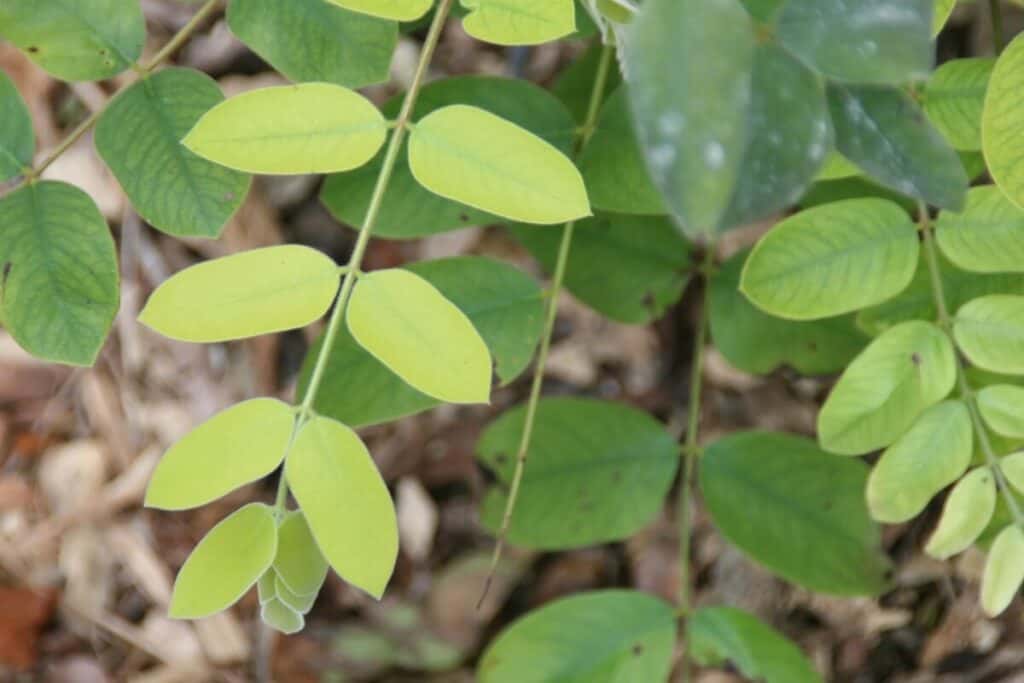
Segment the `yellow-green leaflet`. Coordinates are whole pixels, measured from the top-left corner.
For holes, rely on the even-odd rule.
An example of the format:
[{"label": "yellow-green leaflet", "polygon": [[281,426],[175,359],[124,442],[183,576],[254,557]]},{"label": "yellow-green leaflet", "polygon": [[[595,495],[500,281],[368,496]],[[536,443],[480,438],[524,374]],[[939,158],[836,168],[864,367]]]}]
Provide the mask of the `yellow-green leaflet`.
[{"label": "yellow-green leaflet", "polygon": [[373,104],[357,92],[337,85],[322,83],[305,83],[254,90],[231,98],[209,110],[183,140],[183,144],[198,155],[228,167],[252,173],[275,174],[329,173],[351,170],[368,162],[380,149],[386,138],[387,122]]},{"label": "yellow-green leaflet", "polygon": [[980,297],[963,305],[956,313],[953,330],[957,344],[970,361],[975,365],[986,370],[1005,374],[1024,375],[1024,296],[1004,295],[999,294]]},{"label": "yellow-green leaflet", "polygon": [[489,401],[493,364],[488,348],[468,317],[424,278],[402,269],[388,269],[364,275],[357,282],[347,310],[347,323],[350,331],[357,342],[412,387],[432,397],[451,403],[485,403]]},{"label": "yellow-green leaflet", "polygon": [[995,508],[996,498],[996,486],[993,474],[988,467],[980,467],[971,471],[959,481],[947,498],[938,526],[927,543],[924,552],[938,559],[945,559],[966,550],[978,537],[989,523]]},{"label": "yellow-green leaflet", "polygon": [[317,546],[302,511],[293,511],[287,515],[278,530],[278,548],[274,563],[274,569],[281,581],[295,594],[300,595],[314,594],[319,591],[325,579],[328,565],[326,560]]},{"label": "yellow-green leaflet", "polygon": [[195,265],[180,272],[159,286],[151,296],[139,316],[139,321],[169,338],[192,342],[216,342],[248,337],[302,327],[320,318],[329,308],[337,292],[340,276],[336,264],[323,253],[304,246],[285,245],[253,250]]},{"label": "yellow-green leaflet", "polygon": [[1009,385],[995,385],[982,388],[977,395],[978,406],[985,421],[993,430],[1004,436],[1014,438],[1024,438],[1024,387]]},{"label": "yellow-green leaflet", "polygon": [[946,401],[931,408],[920,417],[910,430],[885,451],[872,470],[867,483],[866,496],[871,516],[878,521],[888,523],[900,523],[911,519],[921,512],[936,493],[958,479],[966,470],[970,462],[973,443],[973,432],[968,408],[961,401]]},{"label": "yellow-green leaflet", "polygon": [[277,599],[296,612],[303,615],[309,612],[315,602],[317,596],[316,592],[303,595],[295,593],[284,583],[278,574],[275,579],[275,592]]},{"label": "yellow-green leaflet", "polygon": [[300,632],[304,627],[304,616],[276,597],[262,605],[261,616],[262,621],[276,630],[287,635],[291,635]]},{"label": "yellow-green leaflet", "polygon": [[935,0],[934,5],[934,11],[932,29],[932,33],[933,37],[938,35],[944,27],[956,5],[956,0]]},{"label": "yellow-green leaflet", "polygon": [[365,446],[353,430],[336,421],[317,416],[310,419],[301,429],[286,460],[285,473],[293,494],[304,514],[317,544],[333,569],[346,581],[378,599],[382,596],[393,571],[398,551],[398,535],[396,514],[389,492]]},{"label": "yellow-green leaflet", "polygon": [[1024,127],[1024,110],[1021,106],[1020,97],[1024,90],[1024,33],[1014,39],[999,58],[990,80],[982,118],[982,147],[991,176],[1011,201],[1024,209],[1024,135],[1020,135]]},{"label": "yellow-green leaflet", "polygon": [[200,541],[178,573],[169,609],[171,618],[195,619],[208,616],[223,610],[235,603],[270,567],[276,551],[277,539],[277,527],[271,507],[254,503],[242,507],[220,522]]},{"label": "yellow-green leaflet", "polygon": [[169,449],[156,467],[146,493],[145,506],[168,510],[188,509],[208,503],[243,485],[264,477],[274,470],[283,459],[294,426],[294,415],[291,406],[275,399],[261,398],[241,403],[225,410],[198,426]]},{"label": "yellow-green leaflet", "polygon": [[258,600],[261,606],[272,600],[276,597],[276,573],[271,569],[262,574],[257,583]]},{"label": "yellow-green leaflet", "polygon": [[433,0],[326,0],[331,3],[350,10],[378,17],[406,22],[418,19],[424,15],[433,6]]},{"label": "yellow-green leaflet", "polygon": [[574,0],[461,0],[463,6],[470,10],[470,14],[464,18],[463,22],[466,33],[480,40],[501,45],[532,45],[552,41],[573,33],[576,28]]},{"label": "yellow-green leaflet", "polygon": [[996,617],[1007,608],[1024,582],[1024,533],[1017,525],[1013,524],[1003,529],[998,535],[990,548],[981,584],[981,606],[989,617]]},{"label": "yellow-green leaflet", "polygon": [[1024,211],[1007,199],[1005,195],[996,185],[986,185],[973,188],[968,192],[966,204],[962,212],[941,211],[935,224],[936,238],[938,245],[946,257],[962,270],[985,273],[1024,272]]},{"label": "yellow-green leaflet", "polygon": [[452,105],[434,111],[416,124],[409,139],[409,160],[411,171],[418,182],[435,194],[517,221],[538,224],[558,224],[590,215],[590,207],[582,176],[571,161],[555,147],[519,126],[477,107],[462,105]]},{"label": "yellow-green leaflet", "polygon": [[1024,452],[1018,452],[1009,455],[1003,458],[999,461],[999,465],[1004,475],[1011,485],[1020,492],[1024,494]]}]

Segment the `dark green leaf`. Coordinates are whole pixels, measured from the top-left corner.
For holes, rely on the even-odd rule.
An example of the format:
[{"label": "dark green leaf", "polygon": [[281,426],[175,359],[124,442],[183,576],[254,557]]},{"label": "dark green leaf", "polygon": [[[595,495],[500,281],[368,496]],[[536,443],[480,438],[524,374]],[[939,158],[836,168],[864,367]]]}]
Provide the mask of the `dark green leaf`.
[{"label": "dark green leaf", "polygon": [[26,168],[31,166],[35,149],[35,139],[30,115],[14,84],[5,72],[0,71],[0,183],[23,173]]},{"label": "dark green leaf", "polygon": [[[560,73],[550,91],[563,102],[576,122],[581,124],[585,121],[599,64],[601,59],[602,47],[601,43],[596,43]],[[609,73],[606,94],[616,92],[621,81],[619,70],[612,68]],[[577,17],[581,25],[590,21],[590,14],[582,8],[577,7]]]}]

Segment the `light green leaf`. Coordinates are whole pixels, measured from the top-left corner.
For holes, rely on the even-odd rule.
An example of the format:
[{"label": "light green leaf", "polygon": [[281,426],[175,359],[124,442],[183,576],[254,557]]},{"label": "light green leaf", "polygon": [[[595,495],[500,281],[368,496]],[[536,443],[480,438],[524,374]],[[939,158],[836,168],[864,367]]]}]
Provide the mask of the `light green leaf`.
[{"label": "light green leaf", "polygon": [[302,615],[275,597],[261,607],[261,620],[270,627],[286,635],[292,635],[301,631],[304,627],[304,619]]},{"label": "light green leaf", "polygon": [[328,2],[353,11],[362,13],[377,17],[398,21],[409,22],[420,18],[432,7],[434,0],[326,0]]},{"label": "light green leaf", "polygon": [[[678,302],[693,270],[691,246],[666,217],[601,214],[576,224],[564,284],[579,299],[607,317],[628,324],[645,324],[662,316],[668,308]],[[561,240],[560,232],[527,226],[517,226],[511,231],[550,272],[554,269]]]},{"label": "light green leaf", "polygon": [[853,316],[832,317],[814,321],[795,321],[772,317],[753,305],[739,290],[740,275],[747,258],[747,251],[742,251],[718,267],[711,280],[710,326],[716,349],[736,368],[752,374],[768,374],[782,365],[790,365],[802,374],[816,375],[841,371],[864,347],[869,339],[855,325]]},{"label": "light green leaf", "polygon": [[257,582],[258,602],[262,606],[276,598],[276,573],[271,569],[262,574]]},{"label": "light green leaf", "polygon": [[0,71],[0,183],[22,174],[32,165],[35,148],[35,138],[31,118],[25,103],[14,84],[5,72]]},{"label": "light green leaf", "polygon": [[665,205],[648,172],[632,123],[626,87],[622,86],[609,97],[601,111],[594,131],[579,159],[579,167],[584,177],[593,207],[605,211],[629,214],[660,215],[665,213]]},{"label": "light green leaf", "polygon": [[955,210],[962,209],[968,185],[967,175],[956,153],[939,132],[931,125],[909,94],[895,87],[843,86],[832,84],[827,88],[838,150],[875,180],[889,188],[939,207]]},{"label": "light green leaf", "polygon": [[[507,536],[511,543],[536,549],[574,548],[625,539],[650,522],[661,509],[678,467],[678,447],[662,425],[640,411],[614,403],[586,399],[550,398],[539,401],[528,457],[531,465],[525,470],[516,510]],[[478,459],[497,476],[498,483],[489,491],[482,508],[483,521],[492,532],[500,527],[526,412],[522,404],[506,412],[486,429],[477,446]]]},{"label": "light green leaf", "polygon": [[0,242],[0,318],[20,346],[38,358],[67,364],[87,366],[94,362],[103,344],[119,305],[118,271],[114,245],[107,224],[90,197],[77,188],[62,182],[44,181],[29,184],[0,199],[0,223],[4,237]]},{"label": "light green leaf", "polygon": [[952,60],[939,67],[928,80],[923,93],[923,107],[930,120],[954,148],[964,150],[981,150],[981,126],[983,107],[989,80],[995,65],[995,58],[970,58]]},{"label": "light green leaf", "polygon": [[978,407],[986,423],[995,431],[1002,435],[1012,438],[1024,438],[1024,387],[1003,384],[984,387],[977,394]]},{"label": "light green leaf", "polygon": [[[520,375],[530,363],[542,332],[544,305],[543,293],[535,281],[524,273],[502,262],[480,257],[458,257],[410,264],[407,269],[427,280],[467,316],[487,345],[494,358],[497,376],[502,384],[507,384]],[[412,388],[354,340],[344,327],[339,332],[329,355],[315,403],[318,412],[356,428],[389,421],[434,407],[441,402]],[[304,395],[323,341],[321,337],[308,351],[299,380],[299,397]],[[352,392],[351,386],[361,386],[360,392]]]},{"label": "light green leaf", "polygon": [[992,471],[987,467],[979,467],[970,472],[958,482],[946,500],[938,526],[926,544],[924,552],[938,559],[946,559],[967,549],[978,537],[985,528],[994,513],[996,498],[996,484]]},{"label": "light green leaf", "polygon": [[285,473],[293,494],[300,506],[319,547],[332,568],[346,581],[378,599],[382,596],[393,571],[398,551],[398,536],[396,514],[389,492],[365,446],[353,431],[339,422],[321,417],[312,417],[301,429],[286,460]]},{"label": "light green leaf", "polygon": [[298,613],[303,615],[309,612],[316,600],[318,592],[314,592],[304,595],[300,595],[293,592],[288,587],[282,580],[279,574],[275,579],[275,590],[276,598],[286,606]]},{"label": "light green leaf", "polygon": [[1015,524],[1010,524],[1001,531],[990,548],[981,583],[981,605],[986,614],[991,618],[998,616],[1007,608],[1019,591],[1024,580],[1024,532]]},{"label": "light green leaf", "polygon": [[[441,79],[425,86],[416,102],[413,119],[417,120],[438,109],[453,104],[471,105],[485,109],[532,132],[565,153],[572,151],[575,125],[568,111],[551,93],[522,79],[470,76]],[[378,215],[374,230],[374,236],[396,239],[419,237],[473,225],[484,225],[502,222],[502,218],[431,193],[415,180],[408,165],[407,142],[403,142],[403,151],[397,161],[385,201]],[[371,163],[350,172],[327,176],[320,198],[334,216],[352,226],[362,226],[385,155],[379,154]],[[398,95],[381,108],[386,117],[397,117],[403,97]]]},{"label": "light green leaf", "polygon": [[933,48],[931,37],[934,0],[787,0],[777,22],[776,34],[782,45],[798,57],[831,79],[857,83],[883,83],[898,84],[927,77],[933,63]]},{"label": "light green leaf", "polygon": [[278,529],[278,548],[274,563],[274,569],[278,577],[291,592],[301,596],[315,594],[319,591],[326,577],[328,564],[316,543],[305,517],[301,511],[293,511],[285,517]]},{"label": "light green leaf", "polygon": [[550,683],[555,681],[597,683],[617,683],[627,681],[664,681],[671,671],[673,646],[676,638],[676,621],[672,607],[657,598],[635,591],[601,591],[578,595],[553,602],[520,618],[499,635],[483,654],[477,669],[479,683]]},{"label": "light green leaf", "polygon": [[145,23],[138,0],[5,0],[0,9],[0,35],[23,51],[36,63],[55,77],[67,81],[101,80],[115,75],[131,66],[141,55],[145,37]]},{"label": "light green leaf", "polygon": [[740,289],[756,305],[771,315],[798,320],[810,320],[848,313],[889,299],[907,287],[913,276],[919,258],[919,242],[914,224],[897,204],[878,199],[853,199],[824,205],[803,211],[780,223],[763,237],[751,252],[742,274]]},{"label": "light green leaf", "polygon": [[1020,34],[1012,41],[999,58],[990,80],[982,118],[982,146],[990,173],[995,182],[1013,203],[1024,208],[1024,137],[1020,133],[1024,125],[1024,110],[1019,105],[1019,94],[1024,91],[1024,34]]},{"label": "light green leaf", "polygon": [[700,489],[714,523],[727,539],[777,575],[813,590],[839,595],[877,595],[886,588],[889,562],[880,548],[880,528],[870,519],[863,493],[868,473],[867,468],[860,460],[833,458],[807,439],[785,434],[750,432],[731,435],[710,445],[700,461]]},{"label": "light green leaf", "polygon": [[927,410],[904,435],[885,451],[872,471],[867,484],[867,502],[873,518],[884,523],[899,523],[907,521],[918,515],[938,492],[961,477],[969,466],[973,447],[973,429],[967,407],[960,401],[946,401]]},{"label": "light green leaf", "polygon": [[193,551],[180,570],[176,579],[169,609],[171,618],[196,619],[212,615],[231,606],[249,590],[270,567],[276,550],[277,540],[277,525],[271,508],[262,504],[252,503],[237,510],[212,528]]},{"label": "light green leaf", "polygon": [[471,12],[462,20],[466,33],[482,41],[500,45],[533,45],[554,41],[576,31],[575,0],[461,0],[462,5]]},{"label": "light green leaf", "polygon": [[161,231],[178,236],[218,237],[230,217],[242,204],[250,185],[249,176],[224,168],[197,156],[181,145],[180,141],[206,111],[224,100],[217,83],[201,72],[189,69],[172,68],[159,71],[122,91],[108,106],[98,122],[95,137],[97,150],[119,181],[135,208],[145,220]]},{"label": "light green leaf", "polygon": [[328,82],[355,88],[386,81],[397,39],[397,25],[393,22],[349,11],[320,0],[291,0],[284,4],[276,0],[230,0],[227,13],[228,26],[235,35],[282,74],[295,82],[310,81]]},{"label": "light green leaf", "polygon": [[339,270],[331,259],[319,251],[299,245],[286,245],[253,250],[194,265],[173,276],[154,291],[139,316],[139,321],[169,338],[193,342],[215,342],[248,337],[302,327],[320,318],[330,306],[338,289]]},{"label": "light green leaf", "polygon": [[851,162],[840,154],[837,150],[833,149],[827,156],[818,174],[816,179],[820,181],[841,179],[856,176],[860,174],[860,170]]},{"label": "light green leaf", "polygon": [[169,510],[181,510],[205,505],[243,485],[263,478],[279,466],[284,457],[294,427],[294,412],[291,406],[275,399],[261,398],[243,402],[219,413],[194,429],[170,448],[156,467],[146,492],[145,503],[147,507]]},{"label": "light green leaf", "polygon": [[280,86],[253,90],[231,98],[208,111],[182,141],[185,146],[202,157],[231,168],[254,173],[277,174],[331,173],[356,168],[371,160],[386,140],[387,122],[373,104],[359,93],[340,86],[324,83],[305,83],[300,85]]},{"label": "light green leaf", "polygon": [[464,105],[451,105],[434,111],[416,124],[409,139],[409,163],[412,173],[418,182],[434,193],[507,218],[528,223],[547,224],[560,223],[591,215],[583,178],[570,160],[555,147],[524,129],[482,109]]},{"label": "light green leaf", "polygon": [[956,366],[953,348],[946,334],[933,324],[922,321],[913,321],[894,326],[881,334],[854,360],[843,374],[827,399],[818,416],[818,440],[827,451],[845,455],[860,455],[890,445],[906,432],[921,413],[947,396],[955,384]]},{"label": "light green leaf", "polygon": [[821,683],[822,679],[799,649],[781,634],[748,613],[729,607],[706,607],[695,611],[687,621],[687,638],[695,661],[704,666],[718,666],[728,659],[747,679],[774,683]]},{"label": "light green leaf", "polygon": [[972,188],[969,192],[964,210],[958,213],[947,211],[941,212],[936,223],[936,238],[944,254],[961,269],[978,272],[992,273],[999,272],[1024,272],[1024,210],[1009,201],[998,187],[989,185]]},{"label": "light green leaf", "polygon": [[747,118],[750,106],[756,42],[752,20],[738,0],[707,2],[680,2],[676,0],[647,0],[630,28],[630,39],[623,47],[622,58],[633,77],[629,89],[635,122],[651,176],[672,213],[691,237],[715,232],[732,198],[747,144]]},{"label": "light green leaf", "polygon": [[955,317],[953,331],[958,346],[972,363],[984,369],[1005,374],[1024,375],[1024,296],[997,294],[974,299],[960,308]]},{"label": "light green leaf", "polygon": [[349,331],[359,344],[414,388],[429,396],[451,403],[485,403],[489,401],[492,372],[491,356],[486,344],[467,316],[424,278],[406,270],[390,269],[366,274],[357,281],[346,314]]},{"label": "light green leaf", "polygon": [[956,0],[934,0],[934,11],[932,29],[932,36],[934,37],[938,35],[946,24],[956,5]]},{"label": "light green leaf", "polygon": [[1000,459],[999,465],[1006,478],[1013,487],[1020,493],[1024,493],[1024,452],[1017,452],[1004,457]]}]

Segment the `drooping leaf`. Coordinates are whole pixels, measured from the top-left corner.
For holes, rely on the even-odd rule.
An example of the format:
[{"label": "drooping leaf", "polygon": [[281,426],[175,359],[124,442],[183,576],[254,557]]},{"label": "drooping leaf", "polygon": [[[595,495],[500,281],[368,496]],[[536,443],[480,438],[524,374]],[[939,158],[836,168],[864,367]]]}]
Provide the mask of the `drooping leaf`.
[{"label": "drooping leaf", "polygon": [[1024,532],[1015,524],[1010,524],[1001,531],[990,548],[981,584],[981,605],[986,614],[993,618],[1004,612],[1019,591],[1024,580]]},{"label": "drooping leaf", "polygon": [[928,121],[918,106],[907,93],[895,87],[845,86],[833,84],[828,87],[829,103],[839,151],[881,184],[941,208],[960,210],[963,206],[968,185],[968,178],[954,150]]},{"label": "drooping leaf", "polygon": [[873,518],[884,523],[899,523],[907,521],[918,515],[938,492],[961,477],[969,466],[973,447],[973,429],[967,407],[960,401],[946,401],[927,410],[904,435],[885,451],[872,471],[867,484],[867,502]]},{"label": "drooping leaf", "polygon": [[971,271],[988,273],[1003,272],[1024,272],[1024,210],[1009,201],[998,187],[989,185],[972,188],[967,195],[967,203],[962,212],[942,211],[936,223],[936,239],[945,256],[960,268]]},{"label": "drooping leaf", "polygon": [[365,446],[353,430],[338,422],[317,416],[310,419],[299,431],[284,465],[287,480],[320,549],[332,568],[346,581],[378,599],[382,596],[393,571],[398,551],[398,536],[396,514],[389,492]]},{"label": "drooping leaf", "polygon": [[280,574],[275,577],[275,590],[276,598],[286,606],[298,613],[304,615],[309,612],[316,600],[318,593],[315,591],[308,594],[302,595],[293,592],[282,580]]},{"label": "drooping leaf", "polygon": [[497,637],[484,652],[476,673],[481,683],[546,683],[554,681],[585,681],[589,683],[617,683],[621,681],[663,681],[669,675],[676,632],[676,621],[672,608],[658,598],[634,591],[602,591],[578,595],[553,602],[517,620]]},{"label": "drooping leaf", "polygon": [[947,497],[938,526],[929,539],[925,547],[926,553],[938,559],[946,559],[967,549],[978,537],[985,528],[993,514],[996,500],[996,485],[994,475],[988,467],[979,467],[970,472],[960,480]]},{"label": "drooping leaf", "polygon": [[1024,296],[998,294],[978,298],[967,303],[958,310],[955,317],[953,331],[958,346],[972,363],[984,369],[1005,374],[1024,375]]},{"label": "drooping leaf", "polygon": [[[444,78],[424,86],[416,103],[413,119],[417,120],[438,109],[453,104],[464,104],[485,109],[532,132],[565,153],[571,151],[574,134],[574,123],[568,111],[551,93],[525,80],[475,76]],[[394,239],[419,237],[473,225],[496,223],[503,220],[485,212],[436,195],[421,186],[412,176],[406,153],[400,153],[384,203],[377,218],[373,235]],[[380,170],[383,154],[379,154],[372,162],[354,171],[328,176],[321,193],[321,200],[339,220],[354,226],[362,225]],[[386,116],[396,117],[403,97],[395,97],[381,109]],[[403,151],[407,149],[407,142],[403,142]]]},{"label": "drooping leaf", "polygon": [[0,9],[0,35],[23,51],[36,63],[55,77],[67,81],[101,80],[113,76],[130,67],[141,55],[145,37],[145,23],[139,2],[135,0],[76,0],[72,2],[61,0],[5,0]]},{"label": "drooping leaf", "polygon": [[407,270],[389,269],[364,275],[357,281],[346,312],[348,328],[355,341],[411,386],[429,396],[451,403],[485,403],[489,401],[492,372],[492,361],[488,347],[468,317],[427,280]]},{"label": "drooping leaf", "polygon": [[810,320],[848,313],[889,299],[907,287],[913,276],[919,257],[919,242],[914,224],[900,207],[890,202],[876,199],[855,199],[828,204],[803,211],[780,223],[762,238],[752,251],[743,270],[740,289],[756,305],[771,315],[798,320]]},{"label": "drooping leaf", "polygon": [[408,22],[416,20],[423,16],[433,5],[434,0],[326,0],[331,3],[347,9],[377,17],[399,21]]},{"label": "drooping leaf", "polygon": [[885,589],[889,562],[880,549],[880,530],[870,518],[863,493],[869,470],[861,461],[830,456],[808,439],[785,434],[749,432],[731,435],[710,445],[700,461],[700,489],[713,521],[726,538],[774,573],[809,589],[839,595],[877,595]]},{"label": "drooping leaf", "polygon": [[595,130],[579,159],[579,166],[584,177],[593,207],[602,211],[647,215],[660,215],[665,213],[665,206],[660,194],[652,182],[634,131],[626,89],[623,85],[608,98],[601,110]]},{"label": "drooping leaf", "polygon": [[[659,513],[678,466],[678,448],[662,425],[640,411],[609,402],[582,399],[552,398],[539,402],[529,452],[530,465],[525,471],[515,514],[507,538],[514,544],[539,549],[571,548],[624,539],[651,521]],[[525,405],[506,412],[486,429],[477,447],[479,459],[498,476],[498,483],[484,500],[482,512],[484,523],[492,530],[499,529],[525,418]]]},{"label": "drooping leaf", "polygon": [[354,88],[385,81],[397,41],[397,25],[393,22],[350,11],[321,0],[291,0],[287,3],[270,0],[230,0],[227,15],[228,26],[235,35],[282,74],[296,82],[309,81],[327,82]]},{"label": "drooping leaf", "polygon": [[1001,384],[982,388],[977,394],[978,407],[986,423],[995,431],[1005,436],[1013,438],[1024,438],[1024,387]]},{"label": "drooping leaf", "polygon": [[169,510],[179,510],[202,506],[245,484],[255,481],[271,473],[283,460],[294,427],[294,412],[290,406],[275,399],[261,398],[243,402],[217,414],[190,432],[167,451],[154,471],[146,492],[145,503],[147,507]]},{"label": "drooping leaf", "polygon": [[534,45],[553,41],[573,33],[576,28],[574,0],[461,0],[463,6],[471,11],[462,21],[466,32],[473,37],[486,42],[502,45]]},{"label": "drooping leaf", "polygon": [[[916,319],[935,320],[938,316],[927,259],[921,259],[911,284],[898,296],[884,303],[861,311],[857,317],[858,325],[869,334],[874,336],[899,323]],[[967,272],[953,266],[943,255],[939,257],[940,269],[947,306],[954,311],[972,299],[994,293],[1012,293],[1024,295],[1024,274],[982,274]]]},{"label": "drooping leaf", "polygon": [[4,229],[0,242],[0,309],[5,327],[23,349],[42,359],[74,365],[91,366],[101,349],[119,306],[117,259],[108,226],[91,198],[79,189],[63,182],[43,181],[29,184],[0,199],[0,225]]},{"label": "drooping leaf", "polygon": [[983,107],[989,80],[995,65],[995,58],[967,58],[948,61],[938,68],[929,79],[922,94],[924,110],[928,117],[954,148],[965,150],[981,150],[981,126]]},{"label": "drooping leaf", "polygon": [[650,0],[644,3],[630,30],[630,39],[623,47],[623,58],[631,75],[630,94],[634,119],[651,177],[660,190],[670,210],[691,237],[714,233],[729,205],[740,172],[747,141],[746,121],[750,105],[756,42],[752,21],[739,0],[724,0],[713,2],[680,2],[676,0]]},{"label": "drooping leaf", "polygon": [[860,455],[892,444],[907,431],[921,413],[947,396],[953,388],[956,378],[956,366],[953,348],[946,334],[933,324],[922,321],[911,321],[897,325],[885,331],[868,346],[849,366],[833,389],[818,415],[818,440],[827,451],[845,455]]},{"label": "drooping leaf", "polygon": [[1024,209],[1024,138],[1020,134],[1024,121],[1024,110],[1019,105],[1019,96],[1024,90],[1024,33],[1016,37],[1002,53],[991,76],[982,118],[982,146],[990,173],[995,182],[1013,203]]},{"label": "drooping leaf", "polygon": [[[600,214],[580,222],[575,227],[565,280],[566,287],[579,299],[607,317],[627,324],[645,324],[662,316],[667,309],[679,301],[693,268],[690,245],[666,217]],[[561,238],[561,232],[526,226],[513,227],[513,233],[550,272],[555,266]]]},{"label": "drooping leaf", "polygon": [[212,528],[192,552],[178,573],[169,609],[171,618],[192,619],[206,617],[228,608],[250,589],[271,566],[277,546],[277,527],[271,507],[253,502],[237,510]]},{"label": "drooping leaf", "polygon": [[231,98],[207,111],[181,143],[200,156],[228,167],[253,173],[278,174],[330,173],[358,168],[374,157],[386,139],[387,122],[371,102],[355,91],[336,85],[324,83],[305,83],[297,85],[272,87],[253,90]]},{"label": "drooping leaf", "polygon": [[[410,264],[407,269],[427,280],[466,315],[484,340],[494,358],[497,376],[502,384],[507,384],[521,374],[529,364],[542,332],[544,303],[542,291],[533,279],[507,264],[483,257],[457,257]],[[355,427],[377,424],[432,408],[441,402],[412,388],[354,340],[347,329],[341,329],[327,362],[315,403],[316,411]],[[301,373],[298,394],[304,396],[322,341],[322,337],[309,350]],[[361,386],[359,393],[351,391],[352,386]]]},{"label": "drooping leaf", "polygon": [[451,105],[434,111],[416,124],[409,138],[409,165],[413,175],[420,184],[435,194],[517,221],[540,224],[562,223],[590,215],[590,207],[582,177],[570,160],[555,147],[524,129],[480,108],[464,105]]},{"label": "drooping leaf", "polygon": [[5,72],[0,71],[0,182],[6,181],[23,173],[26,168],[31,167],[35,150],[35,137],[29,112],[15,85]]},{"label": "drooping leaf", "polygon": [[774,683],[821,683],[822,679],[799,649],[781,634],[752,615],[735,608],[725,607],[707,607],[696,610],[687,620],[687,637],[695,662],[705,666],[717,666],[728,660],[748,679]]},{"label": "drooping leaf", "polygon": [[173,276],[154,291],[139,316],[139,321],[170,338],[193,342],[215,342],[248,337],[301,327],[321,317],[331,305],[338,289],[339,271],[333,261],[321,252],[300,245],[285,245],[252,250],[194,265]]},{"label": "drooping leaf", "polygon": [[97,125],[95,139],[97,149],[120,183],[140,216],[159,230],[177,236],[218,237],[230,217],[241,205],[249,189],[250,179],[247,175],[217,165],[190,152],[180,142],[204,113],[224,99],[216,82],[201,72],[189,69],[173,68],[159,71],[122,91],[106,108]]},{"label": "drooping leaf", "polygon": [[749,253],[744,251],[729,259],[716,270],[711,280],[710,326],[716,349],[736,368],[754,374],[768,374],[783,364],[791,366],[803,374],[825,374],[842,370],[864,347],[869,339],[858,329],[851,315],[811,321],[794,321],[770,316],[753,305],[739,290],[740,274]]},{"label": "drooping leaf", "polygon": [[831,79],[856,83],[881,83],[898,84],[926,77],[933,64],[931,33],[933,17],[933,0],[787,0],[776,23],[776,35],[783,46],[804,61]]},{"label": "drooping leaf", "polygon": [[257,584],[258,600],[260,605],[262,606],[276,598],[276,574],[273,569],[269,569],[258,579]]},{"label": "drooping leaf", "polygon": [[290,635],[300,632],[304,627],[304,617],[276,597],[262,605],[260,617],[263,622],[274,629],[286,635]]},{"label": "drooping leaf", "polygon": [[278,578],[292,592],[301,596],[315,594],[320,590],[327,574],[328,564],[316,543],[304,514],[300,511],[293,511],[287,515],[278,528],[278,546],[273,565]]}]

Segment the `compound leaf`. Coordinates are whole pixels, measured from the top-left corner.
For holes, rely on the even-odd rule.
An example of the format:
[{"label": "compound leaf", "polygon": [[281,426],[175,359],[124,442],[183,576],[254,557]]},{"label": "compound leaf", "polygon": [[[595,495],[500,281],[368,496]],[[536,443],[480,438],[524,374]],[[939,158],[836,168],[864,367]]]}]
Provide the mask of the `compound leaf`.
[{"label": "compound leaf", "polygon": [[1024,375],[1024,296],[997,294],[973,299],[959,309],[955,317],[953,331],[958,346],[972,363],[984,369],[1005,374]]}]

